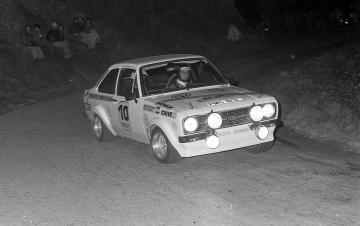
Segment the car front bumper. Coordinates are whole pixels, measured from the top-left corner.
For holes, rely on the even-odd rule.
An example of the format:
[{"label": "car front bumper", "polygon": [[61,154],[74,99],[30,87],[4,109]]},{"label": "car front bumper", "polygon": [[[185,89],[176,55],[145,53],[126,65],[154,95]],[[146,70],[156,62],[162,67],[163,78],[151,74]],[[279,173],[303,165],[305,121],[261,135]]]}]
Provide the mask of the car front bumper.
[{"label": "car front bumper", "polygon": [[[225,128],[216,130],[215,134],[219,137],[220,143],[217,148],[210,148],[206,146],[205,139],[213,132],[209,131],[198,134],[179,137],[179,139],[177,142],[173,142],[173,145],[182,157],[189,157],[219,152],[231,150],[245,147],[263,143],[270,142],[274,140],[274,132],[277,124],[281,124],[276,120],[266,122],[249,124],[232,127]],[[258,126],[266,126],[269,132],[268,136],[264,139],[259,139],[255,131]]]}]

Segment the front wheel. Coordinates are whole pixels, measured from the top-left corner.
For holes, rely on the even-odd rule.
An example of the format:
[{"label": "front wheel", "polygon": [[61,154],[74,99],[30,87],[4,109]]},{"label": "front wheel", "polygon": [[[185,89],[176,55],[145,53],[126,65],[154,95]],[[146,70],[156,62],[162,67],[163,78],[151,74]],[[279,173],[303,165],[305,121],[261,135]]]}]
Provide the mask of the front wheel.
[{"label": "front wheel", "polygon": [[181,160],[181,157],[175,149],[171,144],[168,139],[164,133],[160,128],[156,128],[153,132],[151,138],[151,145],[154,155],[159,162],[163,163],[167,163],[176,162]]},{"label": "front wheel", "polygon": [[263,143],[248,147],[247,150],[250,153],[254,154],[266,152],[270,150],[272,148],[274,141],[269,142]]}]

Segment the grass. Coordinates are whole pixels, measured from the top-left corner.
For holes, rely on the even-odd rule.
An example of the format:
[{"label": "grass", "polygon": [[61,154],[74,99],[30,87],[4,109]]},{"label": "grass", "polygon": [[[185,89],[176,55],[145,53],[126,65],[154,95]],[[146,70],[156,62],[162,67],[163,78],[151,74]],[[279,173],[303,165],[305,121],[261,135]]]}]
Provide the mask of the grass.
[{"label": "grass", "polygon": [[360,153],[360,133],[359,129],[360,123],[360,93],[359,62],[360,42],[351,47],[344,47],[325,55],[308,60],[303,66],[282,72],[280,78],[266,87],[267,90],[272,90],[272,92],[278,99],[282,106],[282,119],[287,126],[309,137],[322,141],[326,141],[335,142],[341,145],[344,149],[354,151]]}]

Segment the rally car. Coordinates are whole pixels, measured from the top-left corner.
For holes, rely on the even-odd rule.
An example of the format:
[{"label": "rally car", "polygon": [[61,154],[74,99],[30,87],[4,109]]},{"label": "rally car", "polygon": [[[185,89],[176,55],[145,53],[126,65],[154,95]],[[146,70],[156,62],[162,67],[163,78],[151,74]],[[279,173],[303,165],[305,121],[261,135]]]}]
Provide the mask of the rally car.
[{"label": "rally car", "polygon": [[[190,157],[248,147],[253,152],[262,152],[268,150],[272,147],[279,111],[278,102],[274,97],[240,88],[232,84],[209,60],[202,56],[189,54],[173,54],[133,59],[114,64],[108,68],[94,87],[85,91],[84,96],[85,115],[90,119],[95,137],[100,141],[116,136],[122,136],[142,143],[149,144],[156,159],[161,162],[170,162],[178,160],[184,157]],[[179,79],[179,72],[185,68],[188,81],[181,86],[174,85]]]}]

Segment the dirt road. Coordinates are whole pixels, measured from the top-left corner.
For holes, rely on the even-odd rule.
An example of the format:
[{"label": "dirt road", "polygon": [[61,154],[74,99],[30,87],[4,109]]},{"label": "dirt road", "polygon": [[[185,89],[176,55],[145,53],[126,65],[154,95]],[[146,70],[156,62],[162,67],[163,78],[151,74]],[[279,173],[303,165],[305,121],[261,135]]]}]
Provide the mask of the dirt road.
[{"label": "dirt road", "polygon": [[[89,121],[83,117],[81,98],[81,92],[59,99],[21,108],[0,117],[0,226],[56,225],[76,226],[93,225],[300,225],[360,225],[360,162],[359,155],[346,153],[303,139],[283,129],[279,129],[279,138],[270,152],[257,155],[248,154],[244,149],[186,159],[176,164],[161,164],[151,157],[148,146],[120,138],[104,143],[97,142],[91,133]],[[247,65],[249,74],[253,74],[258,68],[250,66],[260,62],[257,58],[251,62],[230,63],[234,65]],[[268,72],[266,65],[273,67],[273,63],[262,60],[261,71]],[[234,66],[227,68],[234,71],[238,70]]]},{"label": "dirt road", "polygon": [[82,116],[80,93],[59,99],[22,108],[0,117],[0,225],[161,225],[360,225],[359,198],[360,175],[359,166],[350,164],[343,159],[323,162],[321,157],[304,157],[304,153],[316,151],[302,149],[302,143],[296,147],[285,142],[277,142],[271,152],[258,155],[252,155],[243,150],[239,150],[187,159],[177,164],[166,165],[157,163],[148,153],[149,147],[122,138],[106,143],[98,143],[91,134],[89,122]]}]

